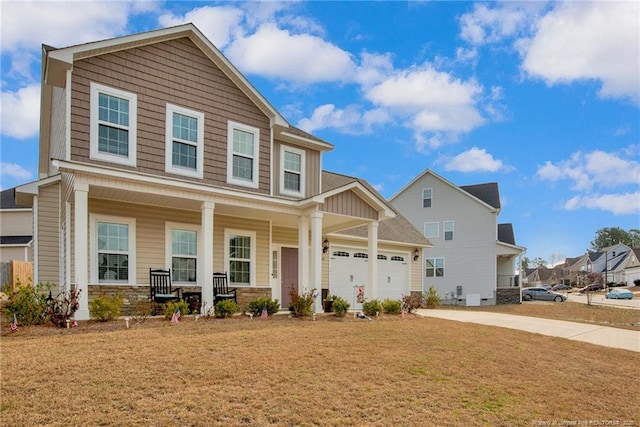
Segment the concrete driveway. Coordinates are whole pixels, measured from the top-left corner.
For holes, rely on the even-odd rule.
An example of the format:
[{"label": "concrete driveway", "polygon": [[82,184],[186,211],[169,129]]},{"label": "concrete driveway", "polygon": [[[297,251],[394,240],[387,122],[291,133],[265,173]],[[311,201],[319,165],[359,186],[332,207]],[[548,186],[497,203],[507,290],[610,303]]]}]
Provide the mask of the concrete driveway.
[{"label": "concrete driveway", "polygon": [[604,346],[640,352],[640,332],[615,328],[564,321],[506,314],[476,311],[433,309],[420,309],[415,312],[423,317],[434,317],[449,320],[487,325],[508,328],[584,342]]}]

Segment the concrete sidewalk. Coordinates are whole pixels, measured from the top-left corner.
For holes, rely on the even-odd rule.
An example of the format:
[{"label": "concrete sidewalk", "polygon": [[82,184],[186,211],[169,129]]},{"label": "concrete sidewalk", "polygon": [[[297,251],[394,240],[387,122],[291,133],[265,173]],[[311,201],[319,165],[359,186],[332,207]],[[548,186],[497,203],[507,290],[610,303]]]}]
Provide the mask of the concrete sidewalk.
[{"label": "concrete sidewalk", "polygon": [[586,342],[598,345],[640,352],[640,332],[622,329],[572,322],[488,312],[474,311],[432,309],[420,309],[415,312],[423,317],[434,317],[443,319],[487,325],[514,329],[551,336]]}]

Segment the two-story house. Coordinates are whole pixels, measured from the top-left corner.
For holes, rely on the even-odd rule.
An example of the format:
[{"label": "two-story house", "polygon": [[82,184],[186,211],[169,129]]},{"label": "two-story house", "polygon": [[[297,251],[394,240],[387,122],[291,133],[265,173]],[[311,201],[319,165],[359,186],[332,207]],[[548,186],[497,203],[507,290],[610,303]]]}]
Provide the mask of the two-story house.
[{"label": "two-story house", "polygon": [[[419,254],[430,243],[422,236],[386,232],[387,225],[405,227],[407,223],[371,186],[361,180],[322,171],[322,156],[334,146],[291,125],[192,23],[180,26],[58,49],[43,46],[41,104],[39,180],[17,188],[17,201],[34,207],[36,281],[58,282],[62,291],[74,286],[81,291],[77,319],[89,319],[88,300],[96,295],[120,293],[130,300],[149,298],[149,268],[171,268],[174,285],[199,293],[206,311],[213,300],[213,272],[227,271],[231,287],[237,287],[241,306],[257,296],[278,298],[286,310],[290,287],[297,287],[299,291],[317,289],[349,297],[357,286],[364,286],[366,298],[421,291]],[[343,266],[346,258],[360,269],[364,261],[366,274],[358,277]],[[357,227],[364,227],[364,235],[346,234]]]},{"label": "two-story house", "polygon": [[493,183],[465,186],[458,186],[427,169],[398,191],[390,200],[393,206],[432,242],[433,247],[424,251],[422,278],[425,291],[432,285],[438,290],[444,303],[477,305],[496,303],[498,289],[520,286],[522,279],[516,275],[516,264],[521,265],[521,258],[526,248],[516,245],[512,224],[498,224],[498,218],[501,208],[497,182]]}]

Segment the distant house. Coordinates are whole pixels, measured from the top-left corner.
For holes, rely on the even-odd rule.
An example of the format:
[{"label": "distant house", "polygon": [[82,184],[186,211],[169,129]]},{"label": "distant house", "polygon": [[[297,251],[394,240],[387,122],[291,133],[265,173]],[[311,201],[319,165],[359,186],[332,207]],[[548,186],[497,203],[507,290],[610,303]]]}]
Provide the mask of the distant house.
[{"label": "distant house", "polygon": [[[120,293],[125,296],[125,307],[149,299],[149,268],[171,268],[174,285],[199,296],[206,312],[213,303],[213,272],[227,272],[230,285],[238,289],[238,302],[243,305],[260,296],[278,299],[286,310],[292,289],[299,292],[312,289],[345,297],[357,309],[353,296],[362,288],[365,298],[400,297],[404,294],[422,292],[420,259],[429,242],[423,235],[408,230],[407,223],[379,193],[363,180],[322,171],[322,157],[333,145],[293,126],[277,111],[193,24],[185,25],[63,48],[43,46],[39,180],[19,187],[17,197],[22,204],[35,207],[36,230],[48,230],[35,236],[36,280],[59,283],[62,291],[73,286],[81,291],[77,319],[89,319],[89,300],[99,295]],[[321,310],[321,300],[316,298],[316,310]]]},{"label": "distant house", "polygon": [[635,286],[635,281],[640,279],[640,249],[635,248],[631,250],[628,256],[624,265],[625,281],[628,287]]},{"label": "distant house", "polygon": [[521,281],[514,271],[526,249],[516,244],[512,224],[498,224],[498,216],[501,210],[498,183],[458,186],[427,169],[397,192],[390,200],[391,204],[418,229],[423,231],[424,235],[434,246],[425,250],[422,261],[422,273],[423,289],[427,290],[432,285],[437,288],[444,303],[496,304],[497,289],[520,286]]},{"label": "distant house", "polygon": [[591,252],[587,252],[586,271],[589,273],[599,273],[603,275],[603,280],[607,283],[621,283],[626,282],[625,270],[626,260],[631,252],[631,248],[621,243],[610,246],[599,251]]},{"label": "distant house", "polygon": [[32,213],[32,208],[28,206],[17,204],[15,200],[15,187],[1,191],[0,196],[0,262],[8,262],[12,260],[27,261],[32,261],[33,257],[32,250],[33,237],[32,226],[33,222]]}]

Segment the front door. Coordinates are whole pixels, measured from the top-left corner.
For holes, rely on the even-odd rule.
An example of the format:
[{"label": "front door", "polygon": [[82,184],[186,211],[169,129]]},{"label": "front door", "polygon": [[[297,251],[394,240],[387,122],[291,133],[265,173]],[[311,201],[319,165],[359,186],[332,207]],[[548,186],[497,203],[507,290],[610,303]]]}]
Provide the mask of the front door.
[{"label": "front door", "polygon": [[282,271],[281,278],[281,309],[288,309],[291,302],[291,293],[292,289],[298,289],[298,252],[297,248],[293,248],[281,247],[281,267]]}]

